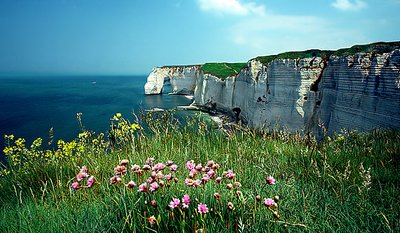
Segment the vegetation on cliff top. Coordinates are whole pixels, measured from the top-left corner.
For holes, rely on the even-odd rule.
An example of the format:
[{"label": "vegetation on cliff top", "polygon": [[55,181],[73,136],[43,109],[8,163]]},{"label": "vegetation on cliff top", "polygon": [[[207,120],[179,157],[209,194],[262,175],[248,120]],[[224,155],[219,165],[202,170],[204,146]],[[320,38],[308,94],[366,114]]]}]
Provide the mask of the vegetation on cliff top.
[{"label": "vegetation on cliff top", "polygon": [[254,58],[254,59],[259,61],[263,63],[263,64],[267,64],[271,62],[276,59],[298,59],[316,57],[321,57],[328,60],[331,55],[342,56],[346,56],[353,55],[357,53],[363,53],[370,52],[374,53],[379,54],[392,51],[400,48],[400,42],[378,42],[374,43],[365,45],[355,45],[349,48],[345,48],[334,51],[332,50],[324,50],[314,49],[303,51],[296,51],[286,52],[275,55],[261,56]]},{"label": "vegetation on cliff top", "polygon": [[12,135],[5,136],[7,145],[5,151],[9,166],[0,169],[0,232],[398,232],[400,228],[400,178],[399,173],[400,131],[376,131],[366,134],[344,131],[331,139],[318,143],[308,136],[292,135],[283,132],[267,133],[247,128],[241,128],[233,131],[228,135],[197,118],[190,118],[183,126],[168,111],[160,115],[149,113],[138,119],[138,124],[131,124],[118,113],[113,117],[107,137],[83,130],[76,139],[70,142],[59,141],[56,149],[50,149],[44,139],[38,139],[30,145],[25,145],[25,141]]},{"label": "vegetation on cliff top", "polygon": [[246,63],[205,63],[201,68],[205,74],[210,74],[224,80],[225,78],[239,74],[243,67],[244,67],[248,64]]}]

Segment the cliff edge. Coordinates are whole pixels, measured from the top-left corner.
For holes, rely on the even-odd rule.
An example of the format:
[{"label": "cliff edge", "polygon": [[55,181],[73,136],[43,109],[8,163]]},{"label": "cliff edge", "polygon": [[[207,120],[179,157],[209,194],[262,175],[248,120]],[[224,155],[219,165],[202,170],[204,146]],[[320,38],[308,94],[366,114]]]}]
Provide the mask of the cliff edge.
[{"label": "cliff edge", "polygon": [[[276,55],[259,57],[252,59],[245,64],[237,63],[221,63],[218,69],[212,66],[202,65],[180,67],[165,67],[153,69],[145,86],[146,94],[158,94],[162,92],[164,82],[170,80],[174,93],[194,93],[194,104],[230,114],[253,127],[272,129],[285,129],[292,132],[299,131],[304,133],[311,132],[320,136],[323,132],[331,134],[344,128],[366,131],[376,128],[400,128],[400,42],[389,42],[364,45],[357,45],[350,48],[333,51],[310,50],[299,52],[289,52]],[[221,72],[224,68],[228,73]]]}]

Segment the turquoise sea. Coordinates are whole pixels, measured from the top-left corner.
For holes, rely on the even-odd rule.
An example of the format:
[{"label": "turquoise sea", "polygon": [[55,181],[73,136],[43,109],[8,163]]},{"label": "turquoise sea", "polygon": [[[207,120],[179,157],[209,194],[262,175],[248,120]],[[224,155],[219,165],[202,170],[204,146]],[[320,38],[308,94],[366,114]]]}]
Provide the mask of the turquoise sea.
[{"label": "turquoise sea", "polygon": [[158,107],[167,109],[180,105],[189,105],[191,101],[183,96],[169,95],[144,95],[144,86],[147,76],[61,76],[0,76],[0,144],[1,154],[4,147],[4,135],[13,134],[17,137],[25,138],[28,144],[38,137],[42,137],[45,143],[47,141],[49,129],[53,127],[54,135],[54,140],[60,139],[71,140],[76,137],[79,132],[79,126],[75,116],[79,112],[83,114],[83,122],[86,129],[98,132],[106,132],[110,123],[109,119],[118,111],[133,121],[132,112],[139,113],[140,109],[147,109]]}]

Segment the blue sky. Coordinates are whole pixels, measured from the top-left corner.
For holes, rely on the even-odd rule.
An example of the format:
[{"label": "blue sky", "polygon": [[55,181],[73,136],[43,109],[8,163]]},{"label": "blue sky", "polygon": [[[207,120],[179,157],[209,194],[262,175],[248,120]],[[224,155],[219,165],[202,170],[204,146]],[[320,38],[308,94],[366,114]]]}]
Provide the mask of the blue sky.
[{"label": "blue sky", "polygon": [[17,74],[21,73],[54,74],[148,74],[152,67],[165,65],[196,64],[213,61],[225,61],[230,62],[245,61],[259,55],[274,54],[291,50],[301,50],[314,48],[327,49],[336,49],[353,45],[381,41],[400,41],[400,0],[214,0],[14,0],[0,0],[0,74]]}]

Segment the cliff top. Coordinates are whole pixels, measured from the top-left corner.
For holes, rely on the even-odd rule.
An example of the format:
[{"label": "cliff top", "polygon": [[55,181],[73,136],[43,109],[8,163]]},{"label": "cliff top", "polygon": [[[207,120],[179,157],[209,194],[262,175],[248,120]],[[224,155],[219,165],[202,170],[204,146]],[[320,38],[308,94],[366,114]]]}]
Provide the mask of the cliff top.
[{"label": "cliff top", "polygon": [[217,77],[221,79],[224,79],[230,76],[237,75],[242,69],[244,67],[248,64],[246,63],[205,63],[201,68],[205,74],[210,74]]},{"label": "cliff top", "polygon": [[267,64],[271,62],[276,59],[292,59],[317,57],[321,57],[328,60],[331,55],[342,56],[346,56],[353,55],[357,53],[363,53],[370,52],[380,54],[392,51],[396,49],[400,49],[400,40],[395,42],[379,42],[363,45],[355,45],[349,48],[345,48],[334,51],[335,50],[324,50],[314,49],[303,51],[296,51],[286,52],[275,55],[261,56],[254,58],[254,59],[259,61],[263,63],[263,64]]}]

